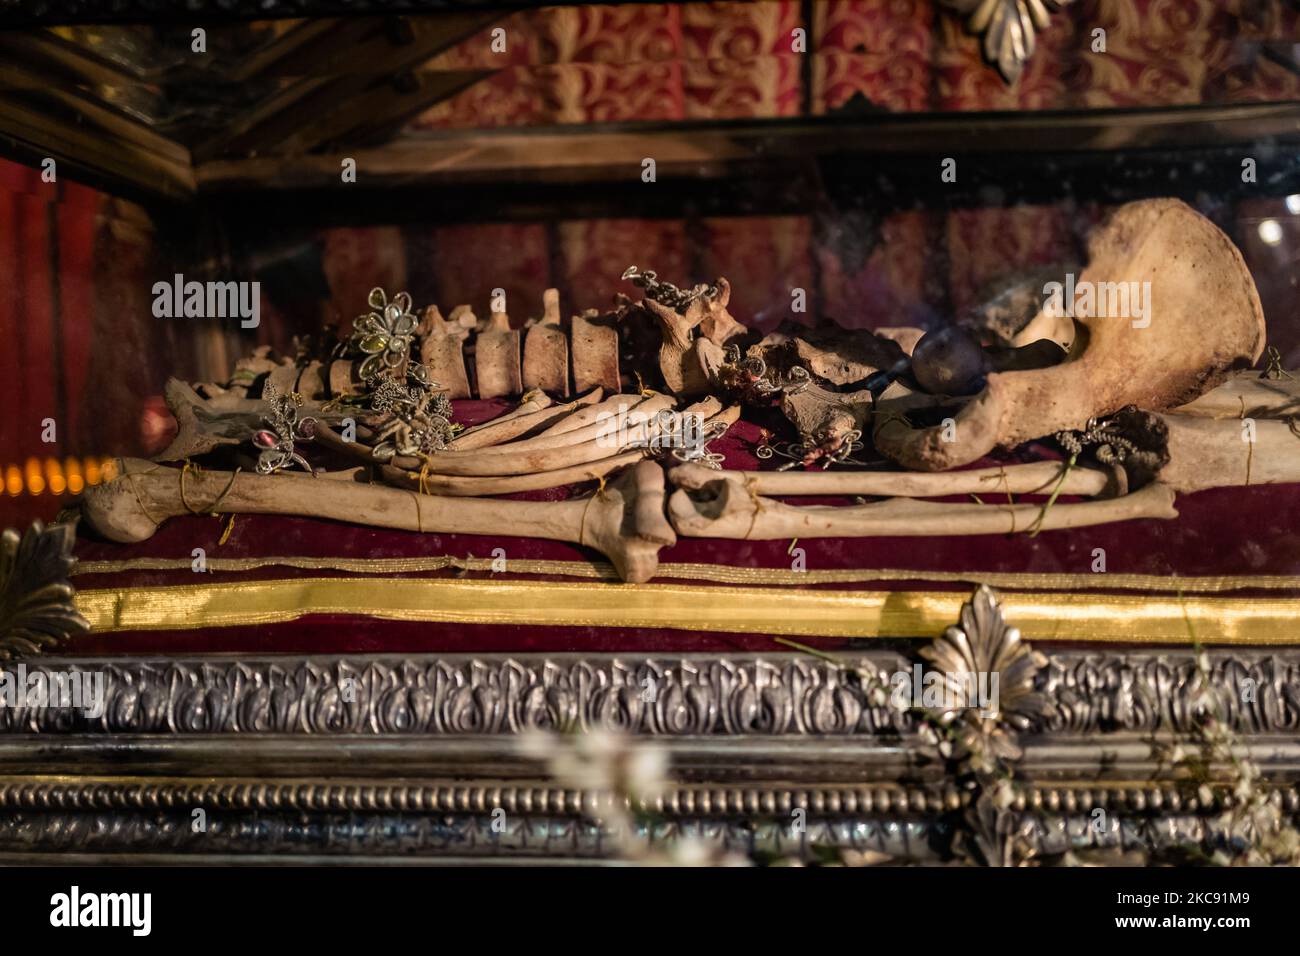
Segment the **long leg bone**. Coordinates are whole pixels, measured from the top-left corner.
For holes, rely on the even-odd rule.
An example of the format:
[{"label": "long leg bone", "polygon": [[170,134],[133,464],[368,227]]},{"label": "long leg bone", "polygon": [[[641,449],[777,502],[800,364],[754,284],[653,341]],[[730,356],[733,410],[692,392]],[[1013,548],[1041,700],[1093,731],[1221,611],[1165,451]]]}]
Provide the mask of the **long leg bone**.
[{"label": "long leg bone", "polygon": [[657,567],[659,548],[676,543],[675,534],[664,516],[664,478],[659,464],[644,460],[593,496],[561,502],[530,502],[436,497],[393,488],[282,475],[271,478],[241,473],[205,472],[190,476],[182,486],[182,471],[137,459],[120,459],[115,480],[88,489],[82,500],[82,510],[90,526],[113,541],[136,542],[150,538],[162,521],[197,510],[218,508],[224,513],[300,515],[388,528],[439,533],[526,536],[565,541],[595,548],[607,556],[624,580],[640,582],[650,579]]},{"label": "long leg bone", "polygon": [[[678,486],[669,499],[669,515],[678,534],[690,537],[714,537],[753,540],[824,537],[929,536],[1003,534],[1035,528],[1046,530],[1086,526],[1140,518],[1175,518],[1173,490],[1157,482],[1124,497],[1073,504],[1059,504],[1045,510],[1038,504],[949,504],[908,499],[891,499],[859,506],[835,507],[797,507],[755,494],[740,480],[721,478],[695,489]],[[676,485],[678,468],[669,476]]]},{"label": "long leg bone", "polygon": [[1259,418],[1282,419],[1300,416],[1300,378],[1263,378],[1257,370],[1236,375],[1223,384],[1189,403],[1171,410],[1175,414],[1222,419]]},{"label": "long leg bone", "polygon": [[1159,480],[1181,492],[1191,492],[1207,488],[1300,482],[1300,434],[1289,422],[1263,419],[1227,420],[1168,414],[1161,416],[1168,429],[1169,463],[1160,471]]},{"label": "long leg bone", "polygon": [[673,482],[680,487],[695,489],[712,480],[722,478],[739,481],[757,494],[800,496],[841,496],[852,495],[919,498],[976,494],[1051,494],[1094,496],[1106,490],[1111,479],[1104,472],[1077,466],[1066,471],[1062,463],[1045,461],[994,468],[938,473],[894,472],[846,472],[716,471],[697,465],[683,465],[672,472]]}]

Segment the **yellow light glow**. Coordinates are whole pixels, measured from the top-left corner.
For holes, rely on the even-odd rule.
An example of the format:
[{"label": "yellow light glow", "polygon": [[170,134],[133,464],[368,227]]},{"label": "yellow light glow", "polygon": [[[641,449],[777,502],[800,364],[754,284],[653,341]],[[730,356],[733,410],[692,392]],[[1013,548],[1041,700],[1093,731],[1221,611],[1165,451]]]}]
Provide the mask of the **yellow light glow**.
[{"label": "yellow light glow", "polygon": [[21,466],[14,464],[0,465],[0,490],[13,498],[24,493],[37,497],[48,490],[52,495],[79,494],[87,487],[112,480],[116,473],[115,458],[88,457],[83,459],[68,457],[61,461],[53,457],[42,461],[34,457],[26,460]]},{"label": "yellow light glow", "polygon": [[84,488],[84,481],[80,463],[76,458],[68,457],[65,461],[64,466],[67,482],[67,489],[69,493],[75,495],[80,493]]},{"label": "yellow light glow", "polygon": [[35,458],[31,458],[26,461],[24,468],[28,493],[33,496],[39,496],[45,490],[45,481],[41,473],[41,466],[39,460]]},{"label": "yellow light glow", "polygon": [[62,495],[66,489],[66,482],[60,462],[53,458],[47,458],[44,464],[44,474],[50,493],[57,496]]}]

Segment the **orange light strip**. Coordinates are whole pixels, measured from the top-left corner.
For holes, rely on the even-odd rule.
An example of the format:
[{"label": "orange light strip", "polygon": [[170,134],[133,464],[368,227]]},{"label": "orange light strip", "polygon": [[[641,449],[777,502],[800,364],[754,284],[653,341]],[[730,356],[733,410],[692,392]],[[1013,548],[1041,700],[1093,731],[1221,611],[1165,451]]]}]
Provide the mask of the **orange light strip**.
[{"label": "orange light strip", "polygon": [[86,488],[112,479],[114,459],[106,457],[66,458],[61,462],[56,458],[39,459],[32,456],[21,465],[13,464],[0,467],[0,479],[4,492],[11,497],[27,494],[36,497],[47,492],[56,497],[66,494],[78,494]]}]

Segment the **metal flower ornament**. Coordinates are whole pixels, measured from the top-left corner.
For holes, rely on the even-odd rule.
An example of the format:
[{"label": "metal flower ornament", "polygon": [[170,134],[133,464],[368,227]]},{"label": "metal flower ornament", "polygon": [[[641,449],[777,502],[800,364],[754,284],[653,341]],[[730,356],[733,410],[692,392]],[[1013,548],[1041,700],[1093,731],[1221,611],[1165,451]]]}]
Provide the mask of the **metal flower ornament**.
[{"label": "metal flower ornament", "polygon": [[[992,590],[981,585],[961,608],[960,624],[948,627],[941,637],[920,651],[943,681],[949,704],[935,712],[940,723],[954,729],[957,748],[954,758],[974,757],[979,770],[984,760],[1016,760],[1022,755],[1014,737],[1049,711],[1049,701],[1035,686],[1037,674],[1046,664],[1046,658],[1023,641],[1019,629],[1009,625]],[[972,677],[996,675],[996,693],[992,701],[978,700]]]},{"label": "metal flower ornament", "polygon": [[966,27],[970,32],[981,36],[983,56],[995,66],[1008,83],[1015,83],[1036,49],[1036,32],[1048,29],[1051,22],[1051,15],[1074,0],[942,0],[943,4],[966,18]]},{"label": "metal flower ornament", "polygon": [[364,380],[399,367],[407,360],[419,319],[411,312],[412,300],[408,293],[400,292],[389,301],[384,290],[377,287],[369,292],[368,303],[373,311],[354,320],[350,345],[366,356],[359,369],[359,376]]},{"label": "metal flower ornament", "polygon": [[252,435],[253,444],[261,450],[258,458],[257,471],[262,474],[274,474],[292,465],[297,465],[315,476],[317,471],[296,450],[296,440],[310,440],[315,435],[316,419],[309,417],[299,419],[295,400],[288,396],[281,396],[276,388],[268,383],[263,392],[263,398],[267,401],[269,410],[263,421],[271,428],[259,430]]},{"label": "metal flower ornament", "polygon": [[69,577],[76,562],[71,553],[75,535],[73,523],[58,523],[45,527],[38,521],[20,536],[16,530],[6,528],[0,536],[0,662],[18,659],[55,647],[71,636],[89,630],[89,624],[76,608],[74,593]]}]

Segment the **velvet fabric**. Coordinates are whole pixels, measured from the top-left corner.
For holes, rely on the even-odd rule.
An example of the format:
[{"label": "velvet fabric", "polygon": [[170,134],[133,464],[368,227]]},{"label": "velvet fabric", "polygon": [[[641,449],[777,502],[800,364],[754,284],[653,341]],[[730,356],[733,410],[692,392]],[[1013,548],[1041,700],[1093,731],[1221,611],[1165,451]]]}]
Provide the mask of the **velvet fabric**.
[{"label": "velvet fabric", "polygon": [[[1120,591],[1107,585],[1108,575],[1152,575],[1165,579],[1151,592],[1178,593],[1181,579],[1227,576],[1291,576],[1300,571],[1300,488],[1288,485],[1218,489],[1180,497],[1176,521],[1136,521],[1029,536],[1024,534],[963,537],[807,539],[794,543],[683,538],[659,554],[663,568],[655,583],[686,582],[708,586],[683,565],[792,571],[800,556],[807,571],[878,569],[878,579],[866,573],[847,583],[798,582],[797,575],[772,586],[808,589],[953,590],[1002,574],[1071,575],[1086,579],[1079,587],[1103,595]],[[519,580],[575,580],[572,576],[510,571],[511,563],[543,560],[595,565],[603,562],[599,553],[568,543],[508,536],[474,536],[390,531],[306,518],[237,515],[226,541],[221,542],[225,518],[188,516],[167,521],[150,541],[124,546],[83,536],[75,549],[82,562],[120,562],[144,558],[176,561],[174,569],[83,573],[74,580],[80,590],[195,584],[199,579],[190,566],[194,548],[202,548],[208,560],[288,557],[311,559],[490,558],[505,553],[507,571],[451,569],[401,572],[400,576]],[[392,622],[338,615],[316,615],[274,625],[87,635],[67,650],[72,653],[524,651],[598,650],[697,651],[776,648],[771,636],[601,627],[540,627]],[[745,419],[712,444],[730,468],[774,467],[755,457],[755,448],[770,434],[763,426]],[[211,569],[201,577],[204,583],[350,575],[345,571],[269,565],[237,571]],[[506,403],[457,402],[457,419],[469,424],[495,417]],[[590,492],[590,484],[513,496],[550,501]],[[1287,595],[1287,590],[1240,587],[1231,596],[1249,602],[1256,594]],[[608,587],[606,582],[591,578],[583,586]]]}]

